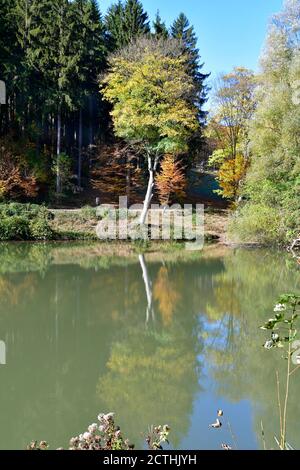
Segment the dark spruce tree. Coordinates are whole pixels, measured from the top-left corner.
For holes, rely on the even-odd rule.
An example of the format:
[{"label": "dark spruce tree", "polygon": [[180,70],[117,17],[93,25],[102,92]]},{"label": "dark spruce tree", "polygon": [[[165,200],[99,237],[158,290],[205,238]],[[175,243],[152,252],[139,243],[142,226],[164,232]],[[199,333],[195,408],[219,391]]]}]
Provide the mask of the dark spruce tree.
[{"label": "dark spruce tree", "polygon": [[157,38],[164,38],[164,39],[168,38],[169,34],[168,28],[166,26],[165,22],[163,22],[160,16],[159,11],[157,11],[155,19],[153,22],[153,24],[154,36]]},{"label": "dark spruce tree", "polygon": [[116,3],[111,5],[108,10],[105,19],[105,26],[107,33],[107,40],[109,50],[113,51],[120,48],[125,44],[124,21],[124,8],[123,4],[121,0]]},{"label": "dark spruce tree", "polygon": [[130,43],[135,37],[151,33],[150,32],[150,24],[147,12],[144,11],[142,3],[138,0],[126,0],[124,10],[124,14],[125,32],[126,44]]},{"label": "dark spruce tree", "polygon": [[202,73],[203,63],[201,63],[201,59],[197,45],[197,38],[193,27],[184,13],[181,13],[171,26],[171,36],[182,41],[184,50],[188,54],[189,58],[188,66],[189,72],[197,85],[197,104],[199,111],[199,118],[202,122],[205,120],[206,114],[203,110],[203,106],[207,99],[207,88],[204,81],[208,78],[209,74]]},{"label": "dark spruce tree", "polygon": [[7,134],[13,128],[15,129],[19,120],[18,116],[24,112],[18,108],[17,104],[22,93],[22,84],[24,76],[24,52],[18,37],[17,4],[17,0],[0,0],[0,80],[5,81],[7,96],[6,105],[1,106],[0,115],[0,135]]},{"label": "dark spruce tree", "polygon": [[[8,105],[1,106],[0,125],[1,135],[6,135],[13,130],[16,137],[25,137],[32,143],[36,143],[36,157],[32,164],[36,165],[42,148],[47,150],[58,163],[62,152],[66,152],[73,157],[77,156],[78,180],[80,187],[81,181],[81,152],[84,134],[86,143],[91,143],[97,131],[96,127],[104,108],[99,92],[98,77],[105,67],[106,59],[106,36],[96,0],[0,0],[1,13],[0,18],[0,80],[4,80],[7,85],[8,97]],[[58,164],[56,187],[61,192],[61,178]],[[51,161],[47,158],[47,172],[51,170]]]},{"label": "dark spruce tree", "polygon": [[115,50],[123,47],[130,43],[135,38],[141,35],[148,34],[150,33],[150,25],[148,15],[144,10],[142,4],[139,0],[127,0],[124,4],[121,0],[111,6],[108,11],[105,19],[105,23],[109,39],[110,50]]},{"label": "dark spruce tree", "polygon": [[[50,6],[50,2],[45,0],[16,0],[16,13],[17,35],[19,44],[23,52],[23,58],[21,62],[22,72],[18,79],[22,81],[21,86],[22,92],[20,96],[18,105],[21,111],[20,117],[20,121],[22,129],[31,138],[35,137],[37,143],[39,145],[46,108],[45,103],[51,99],[52,84],[49,80],[49,74],[44,74],[44,70],[48,61],[51,68],[51,62],[48,54],[43,55],[43,49],[48,50],[42,37],[46,35],[49,42],[49,34],[47,37],[47,30],[43,30],[42,18],[45,16],[47,10]],[[30,129],[35,129],[35,136],[30,131]]]},{"label": "dark spruce tree", "polygon": [[33,0],[33,5],[29,37],[29,44],[26,50],[27,63],[30,68],[36,71],[40,78],[40,91],[43,96],[43,113],[50,114],[51,126],[55,122],[56,132],[56,192],[61,194],[62,188],[60,157],[65,144],[69,115],[78,109],[81,94],[78,86],[84,79],[84,70],[81,71],[80,64],[82,60],[83,48],[78,20],[79,16],[74,4],[66,0]]},{"label": "dark spruce tree", "polygon": [[82,181],[82,150],[84,137],[84,133],[88,135],[86,139],[90,145],[93,143],[93,129],[97,116],[95,116],[94,109],[100,106],[100,98],[98,81],[98,77],[105,67],[106,59],[105,33],[100,12],[97,5],[96,0],[75,0],[72,6],[75,15],[76,29],[77,33],[74,38],[74,46],[78,54],[77,73],[75,88],[76,90],[75,105],[78,117],[78,129],[76,146],[77,150],[77,181],[80,189]]}]

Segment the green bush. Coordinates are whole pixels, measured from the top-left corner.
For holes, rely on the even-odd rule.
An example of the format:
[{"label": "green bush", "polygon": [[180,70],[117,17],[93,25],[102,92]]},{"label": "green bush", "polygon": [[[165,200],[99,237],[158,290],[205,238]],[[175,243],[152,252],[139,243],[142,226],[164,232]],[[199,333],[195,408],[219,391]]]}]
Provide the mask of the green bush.
[{"label": "green bush", "polygon": [[256,243],[270,245],[274,245],[284,241],[285,235],[285,227],[284,227],[282,215],[278,209],[269,207],[262,204],[253,204],[251,205],[246,205],[236,213],[229,225],[229,234],[233,241],[238,241],[250,243]]},{"label": "green bush", "polygon": [[48,210],[43,206],[29,204],[11,203],[9,204],[0,204],[0,241],[19,240],[47,240],[53,238],[53,233],[49,224],[50,214]]},{"label": "green bush", "polygon": [[88,222],[91,220],[95,219],[97,216],[97,209],[87,205],[81,208],[80,213],[81,220],[84,222]]},{"label": "green bush", "polygon": [[47,220],[40,217],[35,220],[32,220],[29,225],[31,238],[34,240],[51,240],[53,237],[53,232],[49,225],[49,224]]},{"label": "green bush", "polygon": [[26,240],[30,238],[30,232],[28,220],[24,217],[13,215],[15,216],[0,218],[0,241],[17,240]]}]

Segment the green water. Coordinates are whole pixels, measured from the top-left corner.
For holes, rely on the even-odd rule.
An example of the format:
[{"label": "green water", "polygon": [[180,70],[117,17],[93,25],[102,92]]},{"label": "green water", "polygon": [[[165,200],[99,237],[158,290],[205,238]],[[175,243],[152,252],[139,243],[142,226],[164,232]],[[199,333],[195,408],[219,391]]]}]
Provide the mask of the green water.
[{"label": "green water", "polygon": [[[22,449],[33,439],[47,439],[53,448],[66,446],[69,438],[85,430],[100,412],[114,411],[125,434],[140,448],[143,444],[141,433],[147,431],[148,425],[168,423],[171,427],[171,446],[183,449],[219,449],[222,442],[232,444],[235,439],[240,449],[261,448],[261,419],[264,425],[268,447],[275,447],[273,436],[278,434],[278,412],[276,404],[275,370],[284,371],[285,363],[276,352],[265,351],[262,347],[266,335],[257,327],[271,314],[274,301],[279,293],[299,290],[299,267],[288,254],[259,250],[213,248],[197,253],[121,257],[99,254],[97,245],[57,245],[1,244],[0,249],[0,339],[6,344],[6,364],[0,366],[0,449]],[[299,373],[293,377],[289,404],[288,437],[291,444],[300,449]],[[222,430],[209,430],[208,425],[215,420],[217,408],[225,410]],[[227,430],[229,421],[232,433]],[[152,303],[147,304],[147,294]]]}]

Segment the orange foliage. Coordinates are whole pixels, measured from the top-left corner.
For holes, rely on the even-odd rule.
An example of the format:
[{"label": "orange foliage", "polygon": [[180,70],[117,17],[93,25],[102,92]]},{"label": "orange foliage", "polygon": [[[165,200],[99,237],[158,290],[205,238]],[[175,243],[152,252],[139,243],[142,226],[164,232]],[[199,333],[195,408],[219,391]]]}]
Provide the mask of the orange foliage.
[{"label": "orange foliage", "polygon": [[125,195],[129,196],[136,193],[136,191],[144,185],[141,170],[136,165],[136,155],[127,147],[121,144],[114,144],[112,145],[104,145],[99,147],[98,154],[95,164],[95,168],[92,172],[92,186],[103,193],[108,194],[124,196]]},{"label": "orange foliage", "polygon": [[36,179],[28,170],[22,161],[21,157],[13,155],[14,154],[5,148],[6,147],[0,146],[0,197],[5,198],[16,199],[22,197],[27,197],[32,198],[36,196],[38,191]]},{"label": "orange foliage", "polygon": [[166,154],[161,165],[161,172],[157,175],[156,180],[156,188],[157,186],[159,200],[162,205],[166,205],[172,202],[176,202],[181,199],[185,196],[186,180],[183,167],[180,161],[176,161],[174,156]]},{"label": "orange foliage", "polygon": [[159,304],[159,308],[162,318],[164,326],[170,326],[172,322],[172,318],[177,304],[181,297],[177,289],[175,284],[169,279],[168,271],[166,267],[161,267],[158,274],[153,290],[154,298]]}]

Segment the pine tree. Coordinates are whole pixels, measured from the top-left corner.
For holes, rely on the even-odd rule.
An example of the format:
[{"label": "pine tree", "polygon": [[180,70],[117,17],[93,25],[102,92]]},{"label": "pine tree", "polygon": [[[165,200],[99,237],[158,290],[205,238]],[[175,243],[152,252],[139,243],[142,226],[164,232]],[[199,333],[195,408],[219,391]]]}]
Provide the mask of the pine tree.
[{"label": "pine tree", "polygon": [[[37,162],[43,145],[47,145],[47,151],[53,155],[56,141],[57,160],[62,151],[74,152],[75,142],[78,153],[78,177],[80,186],[81,172],[81,151],[84,134],[83,129],[88,117],[89,127],[88,134],[90,143],[92,142],[93,130],[102,111],[101,99],[98,86],[98,76],[104,70],[106,60],[105,33],[96,0],[0,0],[0,79],[7,83],[8,105],[1,107],[0,124],[0,133],[7,133],[9,128],[13,128],[17,135],[21,134],[35,144]],[[58,190],[60,185],[58,171],[57,184]],[[48,170],[52,167],[49,161]]]},{"label": "pine tree", "polygon": [[197,47],[197,38],[193,27],[184,13],[180,13],[178,17],[173,23],[171,27],[171,33],[173,37],[182,41],[185,49],[187,53],[189,53],[191,59],[190,63],[192,72],[196,73],[198,69],[199,65],[199,51]]},{"label": "pine tree", "polygon": [[123,4],[121,0],[116,3],[111,5],[108,10],[107,14],[105,18],[105,25],[108,35],[108,46],[111,51],[121,48],[125,43],[124,20],[124,8]]},{"label": "pine tree", "polygon": [[97,78],[99,74],[105,65],[106,48],[105,43],[105,33],[100,12],[98,8],[96,0],[76,0],[71,4],[74,12],[76,25],[76,33],[74,37],[75,42],[74,47],[78,52],[79,58],[79,71],[85,88],[98,89]]},{"label": "pine tree", "polygon": [[[76,0],[72,5],[75,15],[76,29],[77,33],[74,39],[78,57],[76,87],[76,108],[78,108],[78,157],[77,172],[78,186],[81,187],[82,165],[83,129],[84,107],[87,103],[90,109],[90,107],[95,98],[99,99],[98,86],[98,77],[105,65],[105,57],[106,53],[104,31],[101,15],[95,0]],[[89,125],[91,126],[92,115],[89,115]],[[91,129],[88,134],[92,134]]]},{"label": "pine tree", "polygon": [[204,64],[200,63],[199,49],[197,47],[197,38],[193,27],[184,13],[181,13],[171,26],[171,36],[182,41],[184,51],[189,57],[188,70],[194,81],[197,86],[198,91],[197,96],[197,103],[199,111],[199,119],[203,120],[206,114],[201,110],[206,100],[206,96],[207,90],[204,81],[209,75],[201,73]]},{"label": "pine tree", "polygon": [[142,4],[139,0],[126,0],[124,5],[121,0],[110,7],[106,16],[105,22],[109,37],[110,50],[115,50],[123,47],[130,43],[135,38],[138,36],[150,33],[150,26],[148,18],[148,14],[144,11]]},{"label": "pine tree", "polygon": [[16,10],[17,0],[0,0],[0,80],[5,81],[7,95],[6,106],[1,106],[0,117],[0,134],[7,133],[9,127],[15,119],[16,115],[16,97],[20,94],[22,69],[23,53],[22,49],[18,41],[17,32]]},{"label": "pine tree", "polygon": [[20,51],[17,46],[17,27],[15,19],[16,0],[0,0],[0,71],[0,75],[1,79],[3,79],[10,74],[12,70],[18,62],[19,55],[16,50]]},{"label": "pine tree", "polygon": [[126,0],[124,9],[125,35],[125,39],[127,44],[131,42],[135,37],[151,33],[150,32],[150,25],[148,17],[148,14],[144,11],[142,3],[138,0]]},{"label": "pine tree", "polygon": [[77,98],[75,86],[79,71],[78,65],[81,52],[75,47],[77,30],[76,18],[71,3],[67,0],[32,0],[30,8],[30,21],[25,49],[26,63],[29,70],[39,84],[38,97],[42,104],[43,119],[46,112],[56,116],[56,122],[57,136],[56,140],[57,168],[57,179],[56,184],[57,192],[61,192],[61,186],[59,170],[59,161],[62,148],[62,127],[63,119],[68,111],[74,110]]},{"label": "pine tree", "polygon": [[169,34],[168,30],[166,26],[165,22],[163,22],[160,16],[159,11],[157,11],[155,19],[153,23],[154,32],[154,36],[158,38],[162,38],[161,37],[165,39],[168,38]]},{"label": "pine tree", "polygon": [[39,127],[41,123],[47,87],[40,69],[31,60],[33,50],[36,49],[36,54],[40,54],[41,43],[35,41],[35,37],[44,32],[39,29],[39,25],[36,20],[36,9],[42,6],[42,15],[45,7],[49,7],[49,1],[46,6],[43,0],[39,2],[36,0],[16,0],[15,16],[17,31],[17,38],[19,46],[22,51],[22,57],[20,61],[20,72],[18,78],[20,92],[17,101],[19,118],[24,133],[33,122]]}]

